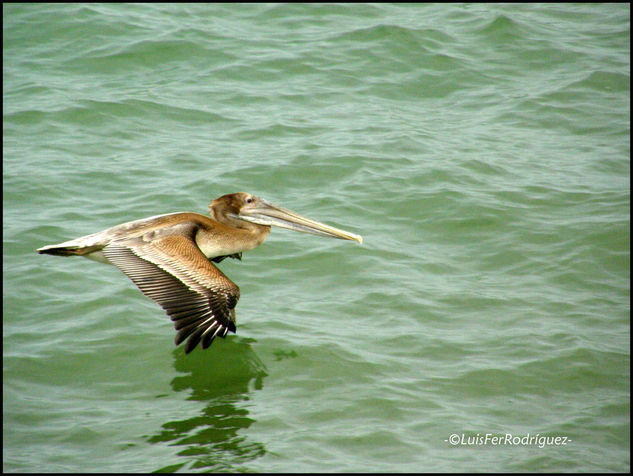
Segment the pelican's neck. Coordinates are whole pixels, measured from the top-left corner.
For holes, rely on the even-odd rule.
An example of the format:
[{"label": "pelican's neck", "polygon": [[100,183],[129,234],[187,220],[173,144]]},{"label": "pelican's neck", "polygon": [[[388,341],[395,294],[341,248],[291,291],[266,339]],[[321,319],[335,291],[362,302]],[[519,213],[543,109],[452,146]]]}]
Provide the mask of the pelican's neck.
[{"label": "pelican's neck", "polygon": [[245,226],[239,228],[222,223],[214,219],[212,226],[200,228],[195,236],[195,240],[198,246],[207,258],[230,255],[253,249],[262,244],[270,232],[270,226],[266,226],[243,222]]}]

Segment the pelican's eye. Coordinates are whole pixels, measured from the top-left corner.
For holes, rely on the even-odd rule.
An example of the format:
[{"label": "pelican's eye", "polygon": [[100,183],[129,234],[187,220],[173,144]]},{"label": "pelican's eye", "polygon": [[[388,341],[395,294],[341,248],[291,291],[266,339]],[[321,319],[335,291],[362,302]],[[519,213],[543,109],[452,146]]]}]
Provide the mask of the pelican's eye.
[{"label": "pelican's eye", "polygon": [[246,203],[250,203],[249,204],[254,202],[254,198],[253,197],[249,197],[246,199]]}]

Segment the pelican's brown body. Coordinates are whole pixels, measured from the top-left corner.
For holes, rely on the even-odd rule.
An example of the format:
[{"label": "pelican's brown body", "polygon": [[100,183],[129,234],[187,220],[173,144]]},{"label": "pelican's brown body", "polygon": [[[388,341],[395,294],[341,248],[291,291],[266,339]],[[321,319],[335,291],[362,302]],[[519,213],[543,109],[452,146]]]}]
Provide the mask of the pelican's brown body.
[{"label": "pelican's brown body", "polygon": [[234,193],[217,198],[209,206],[210,217],[190,212],[172,213],[124,223],[100,232],[55,245],[38,248],[38,253],[67,256],[76,255],[115,265],[133,281],[143,293],[162,306],[173,321],[177,331],[176,346],[188,338],[184,352],[190,352],[200,342],[203,349],[209,346],[216,336],[225,337],[228,331],[235,332],[235,306],[239,298],[239,288],[210,261],[221,262],[225,257],[241,258],[241,253],[259,246],[270,233],[271,224],[299,231],[361,242],[361,237],[311,220],[246,193]]}]

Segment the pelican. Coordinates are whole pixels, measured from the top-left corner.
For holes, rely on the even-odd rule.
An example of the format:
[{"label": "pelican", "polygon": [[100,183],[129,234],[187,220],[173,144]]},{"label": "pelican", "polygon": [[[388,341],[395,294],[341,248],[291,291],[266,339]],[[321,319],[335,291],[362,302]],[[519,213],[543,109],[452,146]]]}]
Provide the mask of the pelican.
[{"label": "pelican", "polygon": [[38,248],[37,253],[64,256],[78,255],[115,266],[131,279],[141,292],[161,306],[171,318],[177,333],[174,344],[178,345],[188,338],[184,353],[189,353],[200,343],[202,349],[208,348],[216,337],[224,338],[229,331],[236,333],[235,307],[240,295],[239,287],[211,262],[218,263],[228,257],[241,260],[242,252],[253,249],[262,244],[270,232],[272,225],[297,231],[362,243],[362,237],[312,220],[247,193],[241,192],[221,196],[209,204],[210,217],[192,212],[180,212],[154,216],[121,224],[100,232],[58,244]]}]

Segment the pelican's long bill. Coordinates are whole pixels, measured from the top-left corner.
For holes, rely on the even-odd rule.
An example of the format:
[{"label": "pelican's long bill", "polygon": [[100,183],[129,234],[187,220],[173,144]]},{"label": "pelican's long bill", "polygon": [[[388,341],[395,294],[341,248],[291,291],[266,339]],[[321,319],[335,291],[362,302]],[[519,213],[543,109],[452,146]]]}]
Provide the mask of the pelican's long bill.
[{"label": "pelican's long bill", "polygon": [[362,244],[362,236],[333,227],[302,216],[292,211],[283,208],[268,202],[262,199],[259,199],[251,205],[247,204],[241,208],[239,215],[231,214],[231,217],[262,225],[276,226],[285,228],[300,232],[341,239],[356,241]]}]

